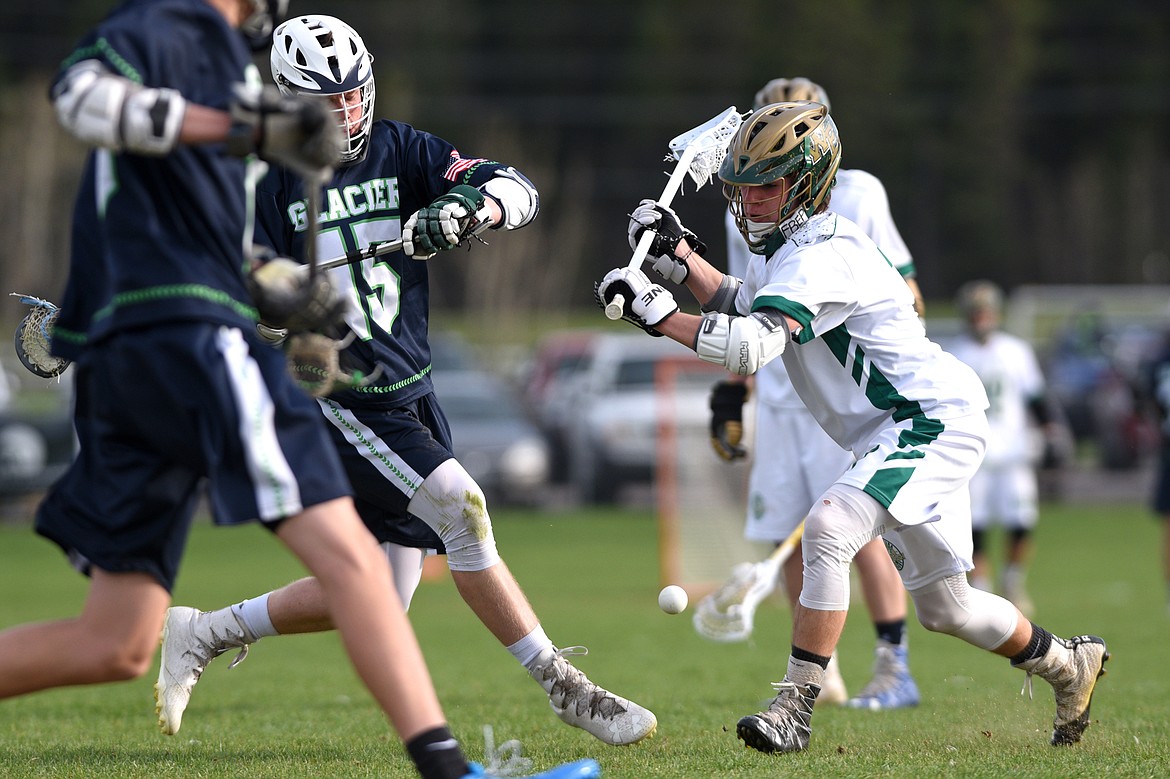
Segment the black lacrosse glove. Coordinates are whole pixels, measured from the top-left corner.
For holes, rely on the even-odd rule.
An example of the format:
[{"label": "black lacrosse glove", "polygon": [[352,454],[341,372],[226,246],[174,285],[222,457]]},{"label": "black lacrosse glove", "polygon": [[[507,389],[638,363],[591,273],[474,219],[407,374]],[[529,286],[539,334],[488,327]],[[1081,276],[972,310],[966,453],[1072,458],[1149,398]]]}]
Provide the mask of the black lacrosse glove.
[{"label": "black lacrosse glove", "polygon": [[689,267],[684,259],[677,258],[674,253],[680,241],[685,239],[695,252],[702,256],[706,254],[707,246],[691,231],[683,227],[676,213],[670,208],[647,198],[642,201],[630,216],[628,237],[631,249],[636,249],[645,231],[650,229],[655,236],[649,247],[648,256],[654,258],[652,269],[662,277],[675,283],[684,283],[689,274]]},{"label": "black lacrosse glove", "polygon": [[745,382],[721,381],[714,385],[710,399],[710,408],[712,412],[710,429],[712,446],[718,456],[724,460],[731,461],[745,457],[748,451],[741,444],[743,435],[742,410],[748,395],[748,388]]},{"label": "black lacrosse glove", "polygon": [[247,278],[247,286],[260,318],[269,328],[282,329],[292,334],[311,331],[321,332],[330,330],[340,325],[346,310],[346,301],[337,294],[325,273],[319,273],[311,277],[306,267],[289,258],[274,257],[256,266]]}]

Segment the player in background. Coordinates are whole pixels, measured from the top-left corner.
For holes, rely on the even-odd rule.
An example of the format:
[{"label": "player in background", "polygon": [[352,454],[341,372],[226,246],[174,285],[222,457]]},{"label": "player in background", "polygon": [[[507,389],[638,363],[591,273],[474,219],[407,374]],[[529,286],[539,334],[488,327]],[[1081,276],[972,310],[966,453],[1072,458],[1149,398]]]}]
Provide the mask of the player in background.
[{"label": "player in background", "polygon": [[[283,357],[256,334],[257,315],[286,314],[289,300],[303,304],[283,322],[296,332],[329,325],[338,311],[330,286],[318,283],[274,286],[262,267],[249,275],[253,186],[263,156],[313,176],[325,175],[339,159],[340,134],[320,105],[262,90],[247,41],[266,41],[286,3],[248,0],[131,0],[117,7],[82,39],[53,82],[52,97],[62,127],[91,147],[75,209],[70,273],[52,345],[55,355],[76,361],[78,457],[37,509],[36,531],[61,546],[73,565],[92,579],[80,616],[0,631],[0,699],[61,686],[128,680],[145,674],[152,660],[193,516],[206,484],[217,525],[262,521],[319,578],[329,610],[356,670],[401,737],[421,776],[434,779],[482,776],[451,737],[413,631],[393,591],[390,569],[356,512],[339,458],[332,452],[315,404],[289,378]],[[587,777],[599,774],[595,761],[583,761],[548,776]]]},{"label": "player in background", "polygon": [[1030,432],[1036,425],[1042,433],[1045,452],[1057,453],[1066,435],[1047,397],[1044,380],[1036,353],[1026,341],[1001,330],[1003,296],[1000,288],[988,280],[975,280],[962,285],[957,296],[957,306],[966,329],[948,349],[977,373],[989,398],[987,450],[983,462],[970,481],[973,542],[973,568],[969,576],[972,587],[992,592],[992,578],[986,548],[988,529],[998,523],[1006,532],[1005,559],[996,591],[1014,603],[1026,616],[1032,616],[1035,609],[1025,587],[1027,567],[1032,555],[1031,534],[1038,518],[1037,457]]},{"label": "player in background", "polygon": [[[354,490],[359,512],[393,564],[399,596],[407,606],[419,581],[427,548],[445,553],[455,586],[474,613],[542,688],[558,718],[610,744],[631,744],[654,732],[657,720],[651,712],[594,684],[566,658],[588,650],[554,646],[496,547],[483,491],[453,455],[450,431],[430,378],[428,258],[464,243],[482,222],[502,231],[522,228],[537,216],[537,190],[516,168],[485,159],[464,156],[447,141],[398,121],[373,119],[375,88],[371,54],[350,25],[330,16],[297,16],[275,30],[271,52],[272,77],[284,92],[327,100],[348,141],[341,166],[325,188],[319,256],[330,257],[380,241],[404,238],[403,250],[333,270],[330,277],[350,303],[346,324],[354,339],[341,356],[345,366],[373,379],[361,386],[339,389],[318,402]],[[166,686],[165,717],[176,732],[193,686],[208,663],[217,655],[267,636],[328,630],[332,627],[319,580],[308,578],[208,614],[186,606],[170,609],[160,675]],[[258,234],[280,253],[303,257],[306,200],[299,178],[276,170],[259,186]]]},{"label": "player in background", "polygon": [[[839,446],[822,429],[796,393],[780,360],[773,360],[751,377],[750,390],[756,398],[755,450],[770,454],[754,458],[751,466],[745,538],[779,545],[795,530],[816,498],[855,461],[853,455]],[[884,544],[877,538],[861,548],[854,560],[865,601],[876,635],[872,681],[850,699],[835,654],[831,658],[819,700],[874,710],[916,706],[920,695],[909,670],[906,625],[906,594]],[[876,177],[862,170],[839,170],[833,192],[833,210],[860,226],[907,282],[920,317],[924,309],[912,258],[893,221],[884,187]],[[742,409],[750,391],[746,378],[733,375],[712,388],[712,443],[718,456],[731,460],[747,456],[735,433],[742,434]],[[771,79],[754,97],[753,109],[774,103],[806,99],[830,106],[824,88],[804,77]],[[726,218],[729,275],[744,278],[751,254],[729,209]],[[796,552],[782,566],[781,575],[793,614],[800,594],[803,562]],[[795,439],[802,443],[798,448],[783,445]]]},{"label": "player in background", "polygon": [[1160,445],[1157,470],[1151,506],[1155,514],[1163,523],[1163,538],[1162,555],[1163,573],[1166,589],[1167,614],[1170,615],[1170,331],[1165,335],[1162,348],[1148,366],[1148,391],[1159,418]]},{"label": "player in background", "polygon": [[[859,227],[829,209],[831,190],[841,159],[841,141],[827,107],[810,101],[772,104],[755,111],[739,128],[718,173],[740,230],[754,253],[744,280],[726,275],[704,260],[682,226],[661,218],[649,253],[686,266],[685,284],[702,307],[702,316],[681,312],[671,293],[636,268],[612,269],[595,288],[602,306],[623,295],[625,319],[651,333],[665,335],[695,350],[701,359],[747,376],[780,357],[799,395],[829,435],[858,458],[808,511],[803,548],[804,574],[785,676],[767,710],[739,719],[736,733],[749,747],[766,752],[793,752],[809,748],[813,708],[849,610],[850,564],[859,548],[879,536],[888,547],[923,626],[1010,659],[1013,666],[1046,679],[1055,691],[1054,746],[1077,743],[1088,725],[1091,697],[1108,656],[1104,640],[1092,635],[1061,639],[1025,618],[1007,599],[969,587],[971,535],[968,483],[982,459],[987,434],[986,395],[975,372],[928,339],[904,280]],[[801,447],[801,441],[785,441],[783,447]]]}]

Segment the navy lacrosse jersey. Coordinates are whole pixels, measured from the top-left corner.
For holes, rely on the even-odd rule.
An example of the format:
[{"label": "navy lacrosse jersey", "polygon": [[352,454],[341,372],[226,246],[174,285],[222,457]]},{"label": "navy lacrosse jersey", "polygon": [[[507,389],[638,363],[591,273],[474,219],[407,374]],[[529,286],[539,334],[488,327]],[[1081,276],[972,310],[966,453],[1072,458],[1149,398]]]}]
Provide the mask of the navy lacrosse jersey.
[{"label": "navy lacrosse jersey", "polygon": [[[322,193],[318,255],[322,262],[369,246],[371,242],[397,240],[406,219],[458,184],[479,186],[505,165],[489,160],[463,157],[454,146],[440,138],[397,121],[375,121],[365,160],[339,169]],[[338,392],[331,396],[345,407],[400,406],[432,391],[429,328],[428,262],[413,259],[398,251],[332,270],[331,281],[352,306],[345,322],[357,336],[343,357],[345,367],[370,376],[379,365],[382,372],[367,386]],[[308,222],[303,186],[297,175],[274,168],[257,188],[257,242],[266,244],[285,257],[303,258],[305,232]]]},{"label": "navy lacrosse jersey", "polygon": [[[70,272],[52,345],[55,355],[78,360],[86,346],[120,330],[175,320],[198,320],[251,328],[256,316],[245,286],[243,269],[247,204],[245,161],[225,155],[222,143],[197,146],[179,146],[162,158],[100,149],[90,151],[75,206]],[[260,78],[244,40],[206,0],[129,0],[80,41],[75,51],[63,62],[58,77],[79,60],[96,60],[110,71],[145,86],[176,88],[188,102],[224,110],[230,108],[231,83]]]}]

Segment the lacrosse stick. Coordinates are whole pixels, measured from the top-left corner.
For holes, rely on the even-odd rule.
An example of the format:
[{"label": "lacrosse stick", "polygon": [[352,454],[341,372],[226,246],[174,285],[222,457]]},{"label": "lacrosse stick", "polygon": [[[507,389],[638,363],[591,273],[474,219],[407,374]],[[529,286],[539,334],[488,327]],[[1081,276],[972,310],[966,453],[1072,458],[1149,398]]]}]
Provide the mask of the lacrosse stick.
[{"label": "lacrosse stick", "polygon": [[744,562],[736,566],[728,580],[717,590],[700,600],[693,617],[693,626],[699,635],[711,640],[726,643],[744,641],[750,637],[754,624],[754,613],[759,603],[774,590],[781,566],[789,558],[801,539],[805,524],[803,519],[790,536],[762,561],[755,563]]},{"label": "lacrosse stick", "polygon": [[[669,144],[670,153],[665,160],[675,159],[677,163],[658,201],[661,206],[668,207],[680,188],[684,175],[689,174],[696,184],[696,189],[709,182],[719,169],[731,140],[744,118],[733,105],[722,113],[701,125],[673,139]],[[655,233],[647,229],[643,233],[628,264],[629,268],[639,268],[646,257]],[[625,301],[624,296],[619,293],[605,306],[605,315],[611,320],[621,319]]]},{"label": "lacrosse stick", "polygon": [[[318,264],[318,270],[327,270],[351,264],[355,264],[368,259],[402,250],[403,242],[402,238],[392,240],[384,241],[373,241],[365,248],[349,252]],[[486,212],[477,212],[468,235],[472,237],[476,237],[492,225],[486,216]]]},{"label": "lacrosse stick", "polygon": [[59,377],[69,365],[71,361],[52,355],[51,350],[51,343],[53,328],[59,314],[59,308],[49,301],[21,293],[9,293],[25,304],[31,306],[31,310],[23,317],[15,333],[15,348],[18,359],[24,367],[37,376],[44,378]]}]

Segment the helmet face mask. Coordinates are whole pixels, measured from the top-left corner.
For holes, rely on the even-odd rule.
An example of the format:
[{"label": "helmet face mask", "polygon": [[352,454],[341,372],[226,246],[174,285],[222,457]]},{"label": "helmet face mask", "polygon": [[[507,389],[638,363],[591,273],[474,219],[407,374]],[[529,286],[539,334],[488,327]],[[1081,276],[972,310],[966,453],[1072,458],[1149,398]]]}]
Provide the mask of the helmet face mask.
[{"label": "helmet face mask", "polygon": [[757,110],[741,124],[719,171],[730,210],[751,251],[758,254],[772,254],[827,202],[840,163],[841,145],[835,124],[823,104],[801,101],[772,104]]},{"label": "helmet face mask", "polygon": [[334,17],[319,15],[307,15],[294,18],[282,24],[273,32],[270,63],[273,79],[282,93],[324,99],[341,129],[344,142],[341,158],[343,164],[351,164],[365,158],[373,125],[373,108],[375,97],[375,84],[372,68],[373,59],[358,34],[349,25]]},{"label": "helmet face mask", "polygon": [[961,313],[968,331],[979,341],[985,341],[999,327],[1003,306],[1003,294],[999,287],[992,282],[984,280],[976,280],[965,283],[960,289],[957,295],[957,307]]}]

